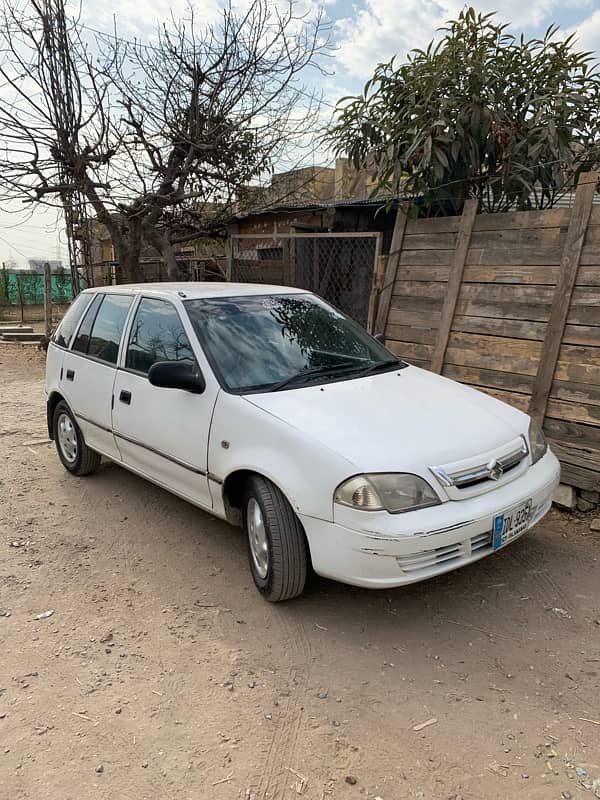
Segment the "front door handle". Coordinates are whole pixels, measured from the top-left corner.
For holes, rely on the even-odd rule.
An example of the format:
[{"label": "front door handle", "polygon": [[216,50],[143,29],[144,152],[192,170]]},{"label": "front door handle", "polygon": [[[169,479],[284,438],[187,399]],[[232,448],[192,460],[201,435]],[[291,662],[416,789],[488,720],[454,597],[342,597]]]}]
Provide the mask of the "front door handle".
[{"label": "front door handle", "polygon": [[130,391],[124,390],[123,389],[120,393],[119,398],[120,402],[124,403],[125,404],[130,405],[132,396]]},{"label": "front door handle", "polygon": [[72,370],[68,369],[66,372],[66,379],[70,381],[73,381],[75,376],[75,374],[74,370]]}]

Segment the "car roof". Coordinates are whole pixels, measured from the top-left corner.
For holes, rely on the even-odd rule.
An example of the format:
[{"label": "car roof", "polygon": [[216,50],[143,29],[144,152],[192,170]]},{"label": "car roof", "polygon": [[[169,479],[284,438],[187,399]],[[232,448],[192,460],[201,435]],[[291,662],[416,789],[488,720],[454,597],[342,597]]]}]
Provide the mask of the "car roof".
[{"label": "car roof", "polygon": [[224,282],[159,282],[155,283],[128,284],[90,288],[83,291],[92,293],[96,292],[121,294],[126,293],[152,295],[159,297],[177,297],[181,299],[197,299],[202,298],[281,294],[293,294],[306,293],[306,290],[283,286],[259,284]]}]

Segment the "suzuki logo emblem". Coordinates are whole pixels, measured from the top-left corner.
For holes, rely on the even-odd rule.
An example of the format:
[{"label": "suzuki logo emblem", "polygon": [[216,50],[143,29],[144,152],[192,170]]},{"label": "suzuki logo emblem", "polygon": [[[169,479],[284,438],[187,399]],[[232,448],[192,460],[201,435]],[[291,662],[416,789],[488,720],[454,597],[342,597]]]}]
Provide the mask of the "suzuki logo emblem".
[{"label": "suzuki logo emblem", "polygon": [[498,480],[502,477],[504,470],[501,464],[498,464],[497,460],[494,458],[486,465],[490,479],[495,481]]}]

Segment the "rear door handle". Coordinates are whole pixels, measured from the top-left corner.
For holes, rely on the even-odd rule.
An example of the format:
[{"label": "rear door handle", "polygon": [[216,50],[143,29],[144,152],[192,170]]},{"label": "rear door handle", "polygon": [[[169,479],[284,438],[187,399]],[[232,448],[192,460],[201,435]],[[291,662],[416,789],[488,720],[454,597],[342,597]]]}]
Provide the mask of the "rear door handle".
[{"label": "rear door handle", "polygon": [[120,402],[121,402],[128,405],[131,403],[131,399],[132,397],[131,392],[126,390],[122,390],[120,393],[119,398]]},{"label": "rear door handle", "polygon": [[68,369],[66,372],[66,379],[72,381],[74,380],[75,374],[74,370],[72,370]]}]

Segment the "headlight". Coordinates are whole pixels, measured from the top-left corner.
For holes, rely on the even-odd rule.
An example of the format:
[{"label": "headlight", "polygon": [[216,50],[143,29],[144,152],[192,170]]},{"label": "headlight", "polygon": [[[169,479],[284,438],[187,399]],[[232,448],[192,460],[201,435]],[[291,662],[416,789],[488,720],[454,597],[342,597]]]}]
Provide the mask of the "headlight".
[{"label": "headlight", "polygon": [[547,443],[544,434],[540,425],[532,419],[529,426],[529,443],[533,465],[545,455],[547,449]]},{"label": "headlight", "polygon": [[367,511],[377,511],[386,510],[390,513],[395,513],[423,508],[439,504],[440,500],[428,483],[420,477],[410,474],[393,473],[389,474],[369,474],[356,476],[345,481],[335,490],[334,499],[336,503]]}]

